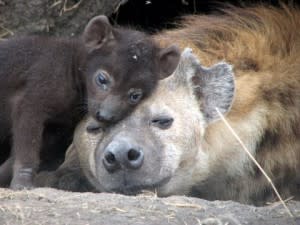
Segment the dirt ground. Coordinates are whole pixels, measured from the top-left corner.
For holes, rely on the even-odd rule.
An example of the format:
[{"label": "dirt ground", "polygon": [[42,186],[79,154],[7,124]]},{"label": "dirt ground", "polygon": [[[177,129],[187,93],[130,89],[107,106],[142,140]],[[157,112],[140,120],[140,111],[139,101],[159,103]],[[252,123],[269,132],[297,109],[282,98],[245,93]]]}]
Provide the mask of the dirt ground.
[{"label": "dirt ground", "polygon": [[[14,191],[7,189],[0,189],[0,225],[70,225],[90,225],[94,224],[101,225],[124,225],[128,224],[133,225],[137,224],[156,225],[170,224],[187,225],[222,225],[241,224],[250,225],[254,224],[261,225],[300,225],[300,202],[289,201],[288,206],[297,219],[291,219],[281,204],[275,204],[260,208],[244,205],[230,201],[225,202],[219,201],[210,202],[200,199],[177,196],[165,198],[159,198],[152,195],[142,195],[135,197],[103,193],[73,193],[52,189],[40,188],[29,191]],[[59,36],[63,35],[68,36],[78,35],[91,17],[100,14],[109,15],[116,11],[121,3],[127,1],[117,0],[97,0],[93,1],[77,0],[25,0],[0,0],[0,39],[24,33],[46,33]]]},{"label": "dirt ground", "polygon": [[120,5],[126,2],[125,0],[96,0],[92,1],[82,0],[23,0],[0,0],[0,39],[7,38],[14,36],[37,33],[38,34],[49,34],[59,36],[74,36],[82,33],[83,29],[89,20],[96,15],[103,14],[108,16],[117,11]]},{"label": "dirt ground", "polygon": [[0,225],[41,225],[45,224],[50,225],[69,225],[103,225],[107,224],[112,225],[127,225],[143,224],[150,225],[167,224],[190,225],[234,225],[239,224],[276,225],[296,225],[300,224],[300,202],[289,201],[287,205],[297,218],[291,219],[282,205],[275,203],[266,207],[255,207],[241,204],[230,201],[225,202],[219,201],[210,202],[205,200],[180,196],[176,196],[165,198],[159,198],[153,195],[146,194],[135,197],[115,194],[99,193],[74,193],[45,188],[41,188],[28,191],[14,191],[7,189],[0,189]]}]

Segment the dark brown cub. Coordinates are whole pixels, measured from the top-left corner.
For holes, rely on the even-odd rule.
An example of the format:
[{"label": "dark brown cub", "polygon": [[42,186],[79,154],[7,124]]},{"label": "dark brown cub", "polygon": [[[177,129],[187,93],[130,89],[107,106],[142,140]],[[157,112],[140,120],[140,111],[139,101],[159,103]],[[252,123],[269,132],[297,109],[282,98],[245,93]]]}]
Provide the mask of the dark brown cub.
[{"label": "dark brown cub", "polygon": [[[173,46],[163,49],[159,48],[148,35],[137,31],[112,27],[105,16],[99,16],[92,19],[85,28],[82,38],[76,39],[63,39],[35,36],[17,38],[5,41],[0,44],[0,140],[12,139],[12,157],[0,167],[0,186],[8,182],[11,167],[9,162],[13,162],[13,171],[11,185],[13,189],[27,188],[32,186],[32,179],[39,165],[41,146],[47,144],[43,142],[49,126],[56,126],[72,132],[76,124],[82,117],[86,110],[98,120],[108,123],[118,121],[124,117],[144,98],[148,96],[155,87],[157,80],[169,76],[175,69],[180,58],[178,49]],[[87,102],[87,109],[83,108]]]},{"label": "dark brown cub", "polygon": [[[158,80],[166,77],[174,71],[179,61],[179,50],[173,46],[164,49],[160,49],[150,36],[140,32],[122,28],[114,29],[108,26],[105,30],[106,41],[104,45],[90,38],[98,35],[93,35],[97,30],[96,24],[93,19],[87,26],[84,39],[91,51],[87,58],[87,71],[88,76],[87,87],[87,91],[89,111],[97,120],[104,122],[116,122],[122,118],[131,111],[139,101],[148,96],[155,86]],[[102,99],[100,102],[96,99]]]}]

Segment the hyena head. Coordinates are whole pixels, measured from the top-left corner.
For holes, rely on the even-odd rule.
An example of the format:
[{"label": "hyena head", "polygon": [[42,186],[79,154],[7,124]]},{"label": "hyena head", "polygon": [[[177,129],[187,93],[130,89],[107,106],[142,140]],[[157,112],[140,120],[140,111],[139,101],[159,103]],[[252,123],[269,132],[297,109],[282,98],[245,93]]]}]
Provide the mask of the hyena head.
[{"label": "hyena head", "polygon": [[188,194],[192,187],[196,182],[209,176],[208,154],[203,147],[203,137],[207,125],[219,119],[218,115],[214,108],[218,108],[224,115],[230,108],[233,100],[234,90],[234,79],[231,66],[225,63],[216,64],[209,68],[202,67],[196,57],[192,54],[190,49],[186,49],[182,54],[179,65],[173,75],[161,81],[153,94],[137,108],[131,115],[114,126],[109,128],[103,133],[102,140],[94,150],[90,152],[89,161],[90,181],[96,186],[99,191],[117,192],[127,194],[136,194],[143,190],[155,190],[159,196],[165,196],[173,194]]},{"label": "hyena head", "polygon": [[180,52],[178,48],[172,45],[161,49],[151,36],[139,31],[129,29],[112,27],[105,16],[99,16],[92,19],[87,25],[83,34],[83,41],[88,51],[87,64],[85,69],[87,80],[86,82],[87,86],[88,110],[91,115],[100,122],[115,122],[121,119],[130,113],[141,100],[147,97],[154,89],[159,79],[162,79],[172,74],[178,64],[180,56]]}]

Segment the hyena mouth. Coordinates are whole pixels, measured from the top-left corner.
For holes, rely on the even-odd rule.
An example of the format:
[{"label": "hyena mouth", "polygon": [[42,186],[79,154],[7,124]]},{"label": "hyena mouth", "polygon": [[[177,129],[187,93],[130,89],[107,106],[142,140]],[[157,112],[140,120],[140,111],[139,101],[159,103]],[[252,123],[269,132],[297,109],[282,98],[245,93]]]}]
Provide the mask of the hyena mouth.
[{"label": "hyena mouth", "polygon": [[135,183],[129,183],[129,184],[125,182],[117,187],[110,190],[109,191],[109,192],[118,193],[126,195],[136,195],[140,194],[144,192],[153,192],[155,193],[157,189],[167,183],[168,183],[171,178],[172,177],[166,177],[154,183],[139,183],[133,184]]}]

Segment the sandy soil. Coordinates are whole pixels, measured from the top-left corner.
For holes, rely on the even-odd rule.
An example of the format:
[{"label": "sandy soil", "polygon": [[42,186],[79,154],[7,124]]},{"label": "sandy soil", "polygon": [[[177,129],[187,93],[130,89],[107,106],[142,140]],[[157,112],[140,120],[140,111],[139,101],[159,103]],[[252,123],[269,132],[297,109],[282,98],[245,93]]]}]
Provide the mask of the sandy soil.
[{"label": "sandy soil", "polygon": [[267,225],[300,224],[300,202],[289,201],[288,206],[297,218],[291,219],[286,211],[281,205],[276,203],[266,207],[255,207],[241,204],[229,201],[225,202],[219,201],[210,202],[205,200],[180,196],[176,196],[165,198],[159,198],[151,194],[146,194],[135,197],[103,193],[75,193],[46,188],[40,188],[28,191],[14,191],[7,189],[0,189],[0,225],[32,225],[37,224],[41,225],[45,224],[58,225],[64,224],[81,225],[103,225],[107,224],[112,225],[120,224],[125,225],[143,224],[152,225],[164,224],[193,225],[211,225],[250,224]]}]

